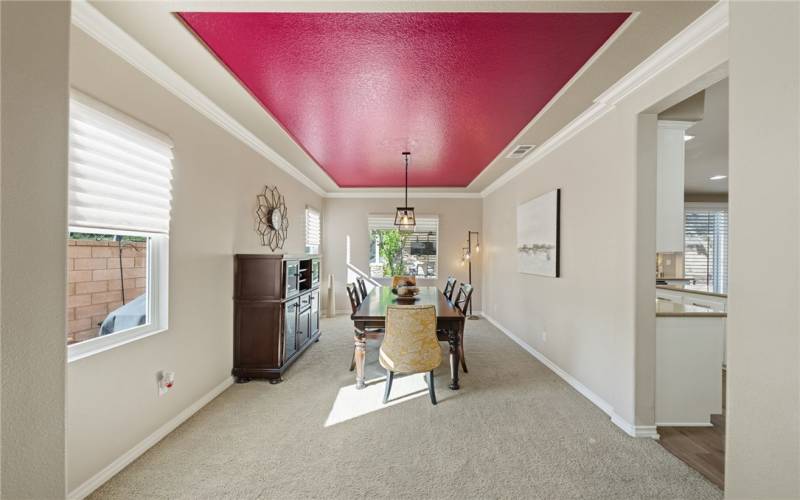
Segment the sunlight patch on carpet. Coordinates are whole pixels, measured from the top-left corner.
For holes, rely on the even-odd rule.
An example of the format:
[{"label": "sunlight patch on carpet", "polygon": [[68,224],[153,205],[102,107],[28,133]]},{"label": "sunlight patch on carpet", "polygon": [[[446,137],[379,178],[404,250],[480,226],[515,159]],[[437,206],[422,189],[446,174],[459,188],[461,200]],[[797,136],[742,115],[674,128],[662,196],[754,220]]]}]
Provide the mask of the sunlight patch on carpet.
[{"label": "sunlight patch on carpet", "polygon": [[385,386],[385,378],[379,378],[367,381],[367,387],[357,391],[355,384],[340,388],[324,426],[328,427],[422,396],[427,396],[428,390],[423,373],[419,374],[401,375],[395,376],[389,400],[387,404],[382,403]]}]

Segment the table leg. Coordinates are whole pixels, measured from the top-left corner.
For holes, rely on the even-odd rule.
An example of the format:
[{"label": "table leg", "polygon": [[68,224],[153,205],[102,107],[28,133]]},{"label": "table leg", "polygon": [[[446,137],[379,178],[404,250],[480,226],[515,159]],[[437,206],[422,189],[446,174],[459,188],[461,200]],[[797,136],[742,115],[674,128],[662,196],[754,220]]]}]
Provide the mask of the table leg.
[{"label": "table leg", "polygon": [[364,373],[365,365],[366,341],[364,333],[357,331],[354,337],[355,347],[355,356],[356,382],[356,389],[362,389],[366,387]]},{"label": "table leg", "polygon": [[457,390],[460,388],[459,383],[459,365],[460,361],[459,356],[459,339],[458,330],[450,329],[448,331],[449,351],[449,355],[451,378],[451,382],[448,387],[452,390]]}]

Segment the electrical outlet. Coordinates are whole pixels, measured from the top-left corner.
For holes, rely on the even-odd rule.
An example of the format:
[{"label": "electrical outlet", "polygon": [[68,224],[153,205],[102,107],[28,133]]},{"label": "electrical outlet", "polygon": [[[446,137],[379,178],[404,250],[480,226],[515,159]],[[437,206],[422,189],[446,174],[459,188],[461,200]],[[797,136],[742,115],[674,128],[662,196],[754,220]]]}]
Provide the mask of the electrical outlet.
[{"label": "electrical outlet", "polygon": [[547,333],[546,331],[542,331],[542,340],[543,342],[547,342]]},{"label": "electrical outlet", "polygon": [[159,396],[164,396],[174,385],[175,374],[174,372],[162,370],[163,371],[158,372],[157,381]]}]

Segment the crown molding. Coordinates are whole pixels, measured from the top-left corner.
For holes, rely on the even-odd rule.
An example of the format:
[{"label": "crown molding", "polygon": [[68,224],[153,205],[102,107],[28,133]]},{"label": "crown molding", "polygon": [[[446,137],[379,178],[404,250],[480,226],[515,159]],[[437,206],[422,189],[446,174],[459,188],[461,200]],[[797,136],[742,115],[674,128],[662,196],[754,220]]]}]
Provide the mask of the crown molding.
[{"label": "crown molding", "polygon": [[[85,0],[73,0],[71,23],[225,130],[317,194],[326,198],[403,198],[402,191],[383,191],[374,189],[333,191],[327,192],[221,108],[213,101]],[[728,0],[721,0],[630,72],[595,99],[591,106],[480,192],[418,192],[409,194],[409,198],[484,198],[519,175],[610,111],[622,100],[728,26]]]},{"label": "crown molding", "polygon": [[720,0],[674,37],[595,99],[592,105],[496,180],[480,192],[482,197],[486,197],[525,171],[587,127],[615,108],[618,103],[729,26],[729,9],[728,0]]},{"label": "crown molding", "polygon": [[[330,192],[325,193],[326,198],[350,199],[365,198],[387,198],[389,199],[404,198],[405,194],[403,191],[384,191],[372,189],[355,189]],[[408,192],[408,199],[429,199],[433,198],[452,199],[478,199],[483,197],[480,192],[444,191],[445,192],[424,191]]]},{"label": "crown molding", "polygon": [[547,103],[534,117],[510,142],[470,183],[466,188],[472,188],[479,181],[481,177],[487,173],[493,163],[499,159],[506,157],[517,146],[525,142],[523,138],[538,122],[558,101],[586,72],[595,62],[599,58],[603,55],[633,23],[640,16],[640,12],[632,12],[628,17],[603,44],[581,67],[557,93],[551,97]]},{"label": "crown molding", "polygon": [[688,121],[664,120],[657,120],[657,127],[660,129],[667,129],[685,131],[689,128],[698,122]]},{"label": "crown molding", "polygon": [[75,0],[72,4],[71,23],[183,101],[215,123],[301,183],[319,195],[324,197],[327,193],[317,184],[295,167],[287,160],[221,108],[214,102],[118,26],[85,0]]}]

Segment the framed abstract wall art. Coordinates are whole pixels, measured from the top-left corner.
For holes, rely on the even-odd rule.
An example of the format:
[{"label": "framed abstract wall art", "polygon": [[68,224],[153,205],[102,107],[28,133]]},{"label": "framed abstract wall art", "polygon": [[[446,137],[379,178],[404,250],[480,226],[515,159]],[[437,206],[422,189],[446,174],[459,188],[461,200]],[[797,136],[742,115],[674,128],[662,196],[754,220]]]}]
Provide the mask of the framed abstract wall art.
[{"label": "framed abstract wall art", "polygon": [[517,251],[518,271],[522,273],[553,277],[560,277],[560,189],[556,189],[517,206]]}]

